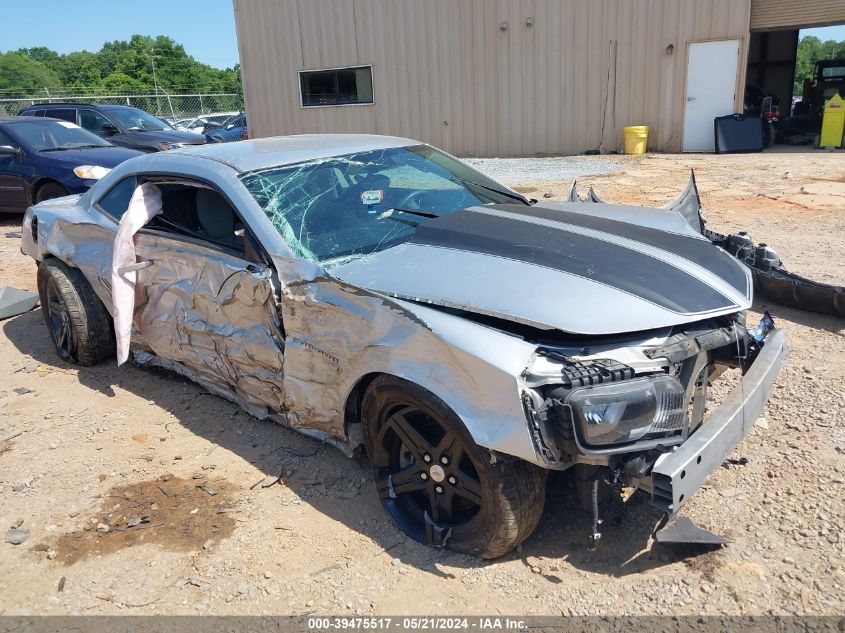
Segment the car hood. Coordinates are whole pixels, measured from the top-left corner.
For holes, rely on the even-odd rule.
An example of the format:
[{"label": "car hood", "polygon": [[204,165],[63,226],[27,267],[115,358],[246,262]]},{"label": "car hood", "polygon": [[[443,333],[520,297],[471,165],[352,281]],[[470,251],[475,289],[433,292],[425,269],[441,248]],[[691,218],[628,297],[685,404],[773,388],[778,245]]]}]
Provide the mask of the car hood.
[{"label": "car hood", "polygon": [[41,154],[42,157],[51,156],[58,162],[66,164],[71,168],[82,165],[96,165],[111,168],[133,157],[144,155],[143,152],[117,146],[104,146],[106,147],[73,149]]},{"label": "car hood", "polygon": [[162,142],[173,143],[180,143],[194,145],[206,143],[206,139],[203,135],[176,130],[159,130],[155,131],[129,131],[124,133],[123,136],[139,143],[149,145]]},{"label": "car hood", "polygon": [[680,324],[748,308],[751,303],[751,277],[746,267],[704,238],[576,212],[563,203],[552,208],[499,205],[471,208],[421,222],[411,240],[377,253],[327,267],[328,274],[353,285],[406,300],[445,306],[534,326],[577,334],[601,335],[632,332]]}]

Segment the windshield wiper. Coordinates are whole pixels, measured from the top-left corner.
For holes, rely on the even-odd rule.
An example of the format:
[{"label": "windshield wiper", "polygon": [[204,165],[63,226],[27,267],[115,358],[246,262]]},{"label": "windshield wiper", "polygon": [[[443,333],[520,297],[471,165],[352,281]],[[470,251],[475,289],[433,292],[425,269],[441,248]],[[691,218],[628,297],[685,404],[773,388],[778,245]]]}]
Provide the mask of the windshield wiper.
[{"label": "windshield wiper", "polygon": [[38,150],[40,152],[66,151],[79,149],[99,147],[112,147],[112,145],[86,144],[75,144],[73,145],[66,145],[49,148]]},{"label": "windshield wiper", "polygon": [[416,210],[394,207],[384,211],[378,215],[378,219],[391,216],[393,212],[405,213],[430,218],[436,218],[440,217],[440,214],[427,210]]},{"label": "windshield wiper", "polygon": [[381,220],[385,219],[389,220],[393,220],[416,227],[421,224],[405,218],[396,217],[395,213],[406,213],[409,215],[417,215],[424,218],[438,218],[441,216],[433,211],[426,211],[422,209],[401,209],[397,207],[390,209],[386,209],[376,216],[376,220]]},{"label": "windshield wiper", "polygon": [[454,182],[465,184],[465,185],[476,186],[481,188],[507,197],[521,202],[525,204],[530,204],[528,200],[519,194],[492,187],[466,179],[461,178],[453,175],[450,179]]},{"label": "windshield wiper", "polygon": [[66,149],[78,149],[89,148],[110,147],[114,147],[114,145],[94,144],[89,143],[87,144],[77,144],[70,146],[62,146]]},{"label": "windshield wiper", "polygon": [[389,219],[408,224],[414,227],[419,226],[420,222],[412,221],[406,218],[396,217],[395,214],[399,213],[412,215],[429,218],[437,218],[441,216],[435,212],[424,210],[415,210],[399,208],[391,208],[379,213],[376,219]]}]

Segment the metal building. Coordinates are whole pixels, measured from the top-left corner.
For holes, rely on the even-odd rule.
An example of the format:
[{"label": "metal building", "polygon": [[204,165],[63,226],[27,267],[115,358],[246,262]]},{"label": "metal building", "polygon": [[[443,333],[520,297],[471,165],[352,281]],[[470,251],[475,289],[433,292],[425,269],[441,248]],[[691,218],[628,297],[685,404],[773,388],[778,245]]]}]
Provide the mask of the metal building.
[{"label": "metal building", "polygon": [[[494,156],[580,153],[591,148],[620,149],[625,125],[650,125],[649,148],[664,151],[707,151],[713,148],[713,115],[741,111],[747,71],[780,85],[793,68],[797,28],[845,22],[844,0],[493,0],[233,0],[250,131],[251,137],[310,132],[363,132],[406,136],[423,140],[461,156]],[[782,35],[771,40],[787,44],[760,48],[757,32],[774,31]],[[749,48],[756,56],[749,67]]]}]

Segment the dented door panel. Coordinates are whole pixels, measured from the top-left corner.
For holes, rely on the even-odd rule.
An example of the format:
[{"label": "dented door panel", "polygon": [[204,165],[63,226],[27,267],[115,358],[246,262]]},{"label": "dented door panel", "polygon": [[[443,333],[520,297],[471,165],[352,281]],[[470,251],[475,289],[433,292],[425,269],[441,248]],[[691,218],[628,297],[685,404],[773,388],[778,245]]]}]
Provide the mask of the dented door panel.
[{"label": "dented door panel", "polygon": [[139,272],[135,319],[138,343],[158,356],[188,368],[203,382],[223,387],[253,415],[263,419],[269,412],[282,410],[286,403],[281,385],[284,366],[284,342],[275,301],[271,270],[213,249],[149,233],[141,233],[136,248],[139,259],[153,262]]}]

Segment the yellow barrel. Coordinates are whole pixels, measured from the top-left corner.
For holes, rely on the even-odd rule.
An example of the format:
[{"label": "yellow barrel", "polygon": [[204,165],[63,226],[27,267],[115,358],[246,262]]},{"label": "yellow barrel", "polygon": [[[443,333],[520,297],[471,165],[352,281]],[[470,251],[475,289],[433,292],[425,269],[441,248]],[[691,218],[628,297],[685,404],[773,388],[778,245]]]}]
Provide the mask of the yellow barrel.
[{"label": "yellow barrel", "polygon": [[625,154],[629,154],[642,155],[646,153],[648,140],[649,130],[649,126],[626,126],[624,129],[624,150]]}]

